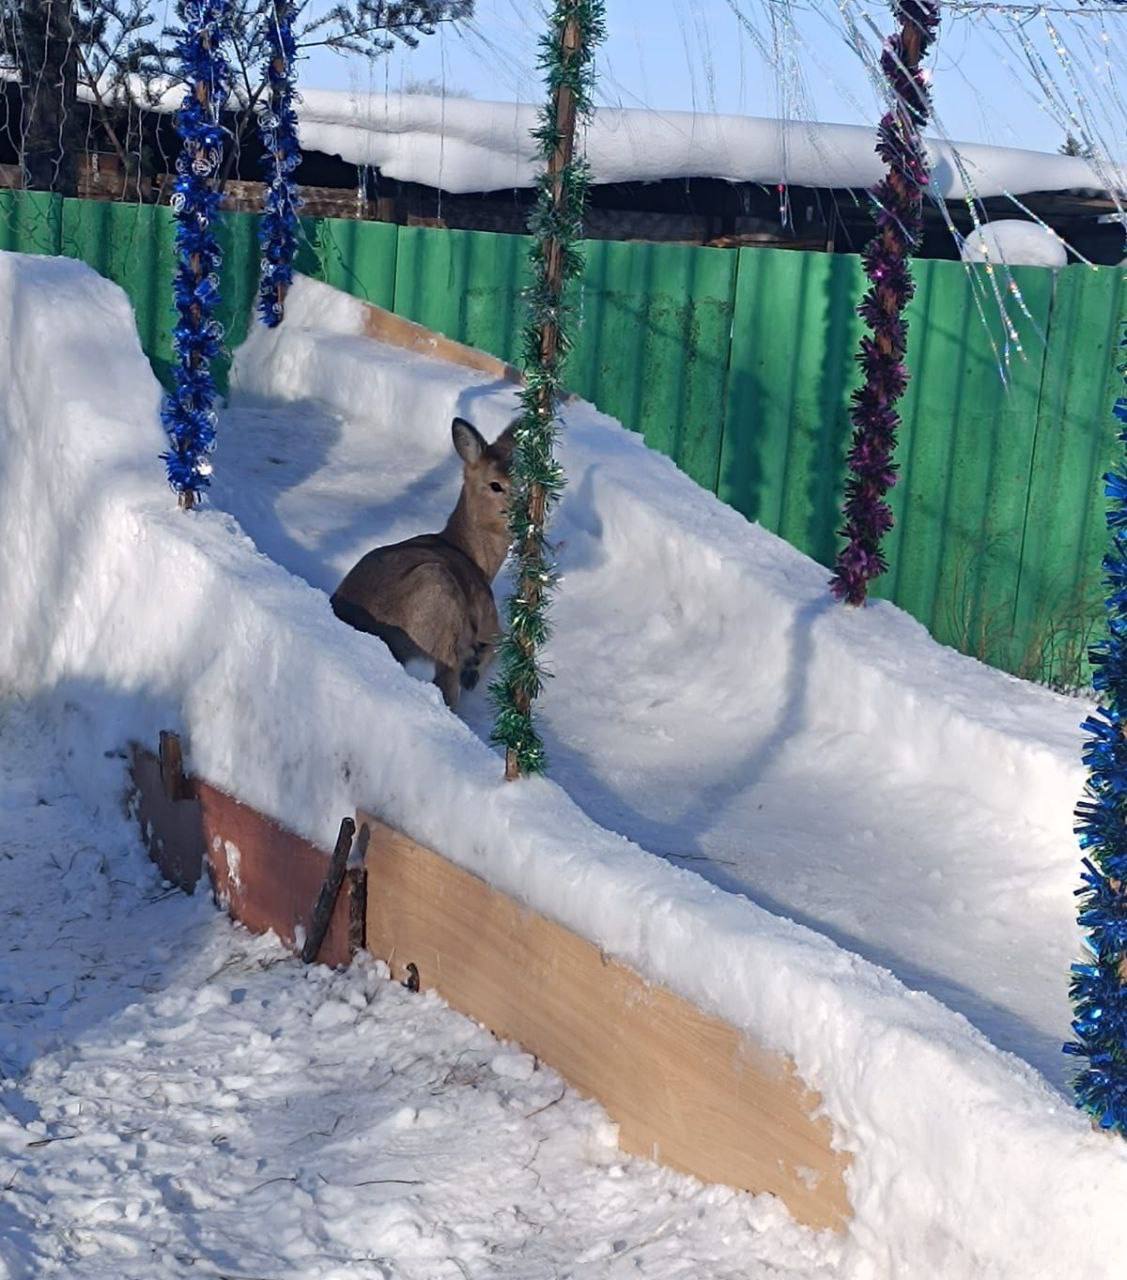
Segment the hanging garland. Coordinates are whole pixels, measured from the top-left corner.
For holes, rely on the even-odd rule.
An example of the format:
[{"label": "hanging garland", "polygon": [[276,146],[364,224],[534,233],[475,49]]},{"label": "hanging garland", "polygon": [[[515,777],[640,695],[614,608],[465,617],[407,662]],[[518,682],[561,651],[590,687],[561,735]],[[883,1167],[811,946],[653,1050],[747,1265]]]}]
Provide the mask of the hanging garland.
[{"label": "hanging garland", "polygon": [[225,133],[219,118],[229,92],[229,69],[222,52],[230,12],[228,0],[180,0],[176,9],[182,25],[177,34],[176,51],[188,89],[175,121],[182,140],[171,202],[177,222],[176,244],[179,260],[173,287],[178,319],[173,335],[176,364],[174,389],[165,397],[161,415],[171,446],[163,455],[171,487],[178,493],[182,508],[194,507],[209,483],[216,425],[215,388],[209,364],[220,352],[224,328],[213,315],[219,296],[220,251],[211,228],[221,198],[212,181],[222,160]]},{"label": "hanging garland", "polygon": [[[1103,561],[1106,587],[1107,637],[1091,651],[1094,686],[1100,696],[1100,707],[1082,726],[1089,735],[1082,756],[1089,773],[1085,796],[1076,808],[1076,832],[1084,852],[1079,922],[1085,933],[1086,961],[1072,965],[1070,993],[1075,1015],[1072,1024],[1077,1040],[1064,1045],[1065,1052],[1087,1060],[1072,1082],[1077,1103],[1103,1127],[1127,1137],[1127,464],[1105,477],[1110,545]],[[1120,428],[1118,439],[1127,446],[1127,394],[1118,397],[1114,410]],[[1127,350],[1127,328],[1123,329],[1120,350]],[[1118,367],[1127,385],[1126,360]]]},{"label": "hanging garland", "polygon": [[846,543],[838,555],[830,588],[835,596],[853,605],[864,604],[868,583],[888,568],[880,543],[893,524],[892,510],[883,497],[896,482],[898,467],[893,461],[899,417],[895,406],[906,389],[908,375],[904,362],[908,326],[902,313],[915,292],[909,262],[922,237],[922,196],[929,182],[928,160],[921,133],[930,113],[930,97],[921,63],[936,35],[939,23],[939,0],[891,0],[901,28],[885,45],[880,64],[895,103],[879,122],[877,151],[888,167],[886,175],[873,192],[878,230],[863,252],[863,265],[870,287],[857,310],[871,333],[862,338],[857,358],[864,372],[864,383],[852,394],[851,420],[854,426],[841,531]]},{"label": "hanging garland", "polygon": [[270,53],[266,65],[267,101],[259,116],[258,125],[264,153],[262,162],[266,184],[263,215],[259,232],[262,254],[258,310],[261,320],[270,328],[279,324],[284,315],[284,300],[293,279],[293,262],[297,246],[299,201],[293,175],[302,158],[298,140],[294,93],[296,45],[293,29],[295,6],[290,0],[276,0],[269,30]]},{"label": "hanging garland", "polygon": [[538,184],[538,200],[529,228],[534,237],[531,259],[534,281],[529,293],[529,318],[523,334],[524,385],[519,423],[516,427],[509,524],[517,559],[516,585],[507,605],[507,632],[500,646],[500,673],[491,690],[497,714],[492,740],[506,748],[506,778],[543,772],[546,765],[543,745],[533,724],[532,707],[546,677],[537,655],[549,633],[547,607],[556,576],[545,534],[546,521],[563,487],[563,472],[554,455],[563,365],[571,345],[565,289],[582,271],[583,260],[579,248],[588,177],[586,162],[574,158],[575,122],[589,118],[592,107],[594,49],[604,36],[604,0],[555,0],[548,33],[542,38],[539,64],[545,75],[550,95],[532,135],[545,168]]}]

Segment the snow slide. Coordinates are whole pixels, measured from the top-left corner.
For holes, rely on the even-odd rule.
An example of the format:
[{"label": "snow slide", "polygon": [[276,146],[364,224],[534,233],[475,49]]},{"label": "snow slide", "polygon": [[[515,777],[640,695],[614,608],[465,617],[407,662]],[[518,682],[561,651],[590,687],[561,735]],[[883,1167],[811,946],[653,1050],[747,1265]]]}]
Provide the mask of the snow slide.
[{"label": "snow slide", "polygon": [[[372,803],[395,824],[785,1054],[820,1094],[847,1151],[855,1218],[845,1239],[827,1246],[825,1274],[855,1277],[1112,1276],[1127,1250],[1127,1148],[1093,1134],[1054,1086],[934,997],[959,1005],[990,1034],[1037,1062],[1065,1013],[1046,1004],[1048,978],[1063,985],[1074,862],[1066,828],[1080,773],[1072,761],[1079,708],[956,658],[891,607],[850,614],[825,606],[821,570],[709,498],[633,437],[583,405],[570,410],[567,455],[573,485],[558,524],[565,575],[545,718],[560,780],[507,786],[480,735],[488,709],[470,700],[466,723],[446,713],[434,688],[406,677],[379,644],[336,623],[323,592],[360,548],[433,525],[450,503],[458,481],[446,434],[455,409],[493,433],[512,411],[511,391],[362,338],[358,303],[302,281],[278,334],[256,333],[238,358],[238,400],[226,419],[216,508],[186,517],[174,509],[158,469],[157,387],[144,363],[124,294],[77,263],[0,255],[0,581],[9,618],[0,636],[0,684],[58,709],[75,742],[74,784],[99,795],[118,767],[101,756],[170,725],[184,729],[195,771],[324,845],[344,812]],[[759,902],[811,920],[822,932],[784,918]]]}]

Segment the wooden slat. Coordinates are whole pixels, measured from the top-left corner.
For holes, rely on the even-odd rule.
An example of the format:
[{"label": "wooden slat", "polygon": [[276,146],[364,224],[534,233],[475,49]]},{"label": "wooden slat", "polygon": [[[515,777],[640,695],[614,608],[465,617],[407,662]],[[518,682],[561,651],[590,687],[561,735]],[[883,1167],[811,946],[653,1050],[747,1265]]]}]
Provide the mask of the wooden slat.
[{"label": "wooden slat", "polygon": [[[314,907],[329,864],[328,853],[208,783],[196,778],[193,786],[200,803],[206,851],[206,864],[217,902],[254,934],[271,930],[288,946],[300,948],[299,938],[308,931]],[[319,954],[321,962],[332,965],[348,964],[351,957],[349,895],[338,896]]]},{"label": "wooden slat", "polygon": [[360,814],[357,819],[368,870],[367,946],[402,981],[410,963],[418,969],[421,989],[434,988],[449,1004],[553,1066],[576,1088],[599,1101],[618,1124],[622,1148],[707,1180],[779,1196],[800,1223],[842,1230],[851,1213],[843,1180],[849,1157],[833,1149],[831,1126],[825,1117],[814,1118],[820,1099],[802,1084],[788,1059],[764,1051],[732,1028],[663,988],[653,986],[570,931],[524,907],[438,855],[368,815]]},{"label": "wooden slat", "polygon": [[[253,933],[272,931],[290,947],[298,944],[299,931],[307,930],[329,863],[329,854],[259,812],[199,778],[176,775],[170,796],[170,771],[157,756],[134,743],[131,764],[136,793],[136,813],[148,852],[164,877],[191,893],[206,869],[216,902]],[[347,873],[344,889],[338,896],[317,958],[330,965],[345,965],[363,944],[363,871],[357,867]],[[166,766],[171,761],[166,745]]]},{"label": "wooden slat", "polygon": [[193,893],[203,870],[204,837],[200,807],[188,785],[177,795],[170,797],[159,757],[135,744],[131,747],[131,769],[136,795],[136,814],[146,848],[164,878],[189,893]]},{"label": "wooden slat", "polygon": [[375,340],[490,375],[499,380],[517,384],[522,382],[521,374],[517,369],[496,357],[456,341],[374,304],[366,304],[364,322],[365,333]]}]

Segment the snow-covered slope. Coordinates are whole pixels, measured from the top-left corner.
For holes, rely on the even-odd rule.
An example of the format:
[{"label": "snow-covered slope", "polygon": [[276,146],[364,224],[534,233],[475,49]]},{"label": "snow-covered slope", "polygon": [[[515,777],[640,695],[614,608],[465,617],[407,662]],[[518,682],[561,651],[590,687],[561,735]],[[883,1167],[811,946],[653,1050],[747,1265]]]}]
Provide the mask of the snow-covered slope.
[{"label": "snow-covered slope", "polygon": [[[76,263],[0,255],[0,592],[10,607],[0,642],[2,687],[73,709],[74,785],[96,791],[120,775],[100,754],[174,724],[184,729],[198,771],[302,832],[327,843],[341,814],[363,803],[662,982],[788,1054],[823,1098],[842,1146],[854,1153],[850,1183],[856,1217],[822,1274],[855,1277],[1112,1277],[1127,1249],[1127,1148],[1094,1135],[1059,1093],[928,994],[908,991],[889,971],[596,825],[555,782],[501,783],[498,757],[425,686],[402,673],[379,644],[336,623],[323,593],[266,559],[224,512],[177,513],[159,477],[156,396],[122,293]],[[822,606],[821,571],[712,501],[620,429],[580,405],[571,416],[573,503],[561,522],[566,579],[558,613],[560,631],[585,625],[584,669],[564,670],[545,708],[563,756],[568,722],[590,735],[571,747],[600,791],[644,810],[619,825],[649,839],[658,788],[696,817],[677,829],[707,833],[722,805],[726,773],[747,751],[786,767],[794,741],[821,754],[791,803],[795,822],[876,776],[875,766],[856,784],[847,771],[867,754],[895,769],[918,804],[929,772],[942,797],[920,819],[957,828],[968,812],[975,836],[997,834],[1002,812],[1031,836],[1028,860],[1011,865],[1007,889],[1026,901],[1028,932],[1044,928],[1043,901],[1069,890],[1058,843],[1078,776],[1070,761],[1073,708],[938,650],[914,624],[887,607],[852,616]],[[279,334],[256,334],[238,362],[241,389],[260,398],[228,419],[224,502],[238,491],[259,541],[311,580],[378,529],[393,535],[430,524],[456,485],[445,441],[454,407],[489,430],[504,422],[512,394],[359,337],[356,303],[302,282]],[[824,829],[839,846],[839,885],[900,879],[875,910],[913,912],[934,871],[919,821],[906,825],[901,853],[869,867],[845,838],[867,845],[854,808]],[[961,917],[940,893],[921,945],[966,930],[973,950],[980,888],[1002,884],[981,847],[943,865],[941,879],[988,869],[967,885]],[[698,729],[674,757],[651,754],[691,723]],[[749,824],[745,848],[769,864],[771,849]],[[608,707],[594,704],[616,677],[633,683]],[[819,882],[826,859],[810,868],[810,894],[832,896]],[[694,682],[680,686],[686,647],[694,659]],[[630,588],[617,615],[605,591]],[[994,925],[1001,942],[1013,918],[1003,912]],[[229,444],[243,430],[241,458]]]},{"label": "snow-covered slope", "polygon": [[[1063,1079],[1068,1026],[1067,973],[1077,943],[1072,892],[1079,867],[1070,814],[1084,782],[1079,762],[1081,703],[1044,692],[941,648],[906,614],[883,603],[857,613],[832,606],[824,569],[718,502],[609,420],[578,404],[568,410],[563,455],[571,481],[556,526],[564,578],[548,660],[557,677],[541,702],[555,779],[597,820],[721,885],[819,929],[964,1013],[997,1044],[1019,1053],[1055,1082]],[[288,324],[276,338],[258,332],[239,355],[235,378],[247,394],[273,397],[269,410],[237,402],[227,422],[216,496],[268,554],[328,593],[369,546],[440,526],[456,495],[459,469],[448,438],[456,404],[494,435],[515,411],[515,392],[354,339],[360,307],[331,290],[303,283]],[[481,690],[463,703],[463,716],[487,741],[491,708]],[[290,396],[318,401],[295,414],[276,405]]]}]

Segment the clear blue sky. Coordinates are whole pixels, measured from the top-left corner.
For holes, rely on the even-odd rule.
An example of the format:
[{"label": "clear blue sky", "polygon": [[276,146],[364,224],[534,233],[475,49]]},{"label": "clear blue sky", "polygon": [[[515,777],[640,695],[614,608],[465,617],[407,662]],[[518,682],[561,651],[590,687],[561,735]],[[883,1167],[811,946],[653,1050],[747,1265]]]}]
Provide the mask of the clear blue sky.
[{"label": "clear blue sky", "polygon": [[[599,101],[634,107],[715,111],[872,124],[880,113],[876,95],[857,56],[845,43],[836,0],[809,0],[797,21],[798,37],[779,42],[805,70],[801,77],[784,64],[781,74],[771,66],[733,10],[739,8],[768,42],[771,36],[765,0],[607,0],[608,38],[599,58]],[[318,51],[302,68],[302,82],[310,86],[380,92],[412,82],[433,81],[482,99],[539,101],[541,94],[535,65],[536,39],[544,24],[542,0],[477,0],[476,17],[468,30],[450,28],[373,66]],[[977,18],[946,16],[934,59],[934,98],[943,130],[950,138],[1056,151],[1064,132],[1043,105],[1043,93],[1020,63],[1016,46],[1008,47]],[[1067,45],[1085,55],[1083,33],[1091,31],[1091,55],[1077,59],[1078,75],[1100,75],[1097,22],[1061,19]],[[1105,94],[1090,95],[1109,145],[1117,148],[1127,129],[1122,103]],[[1060,73],[1040,21],[1032,19],[1027,28],[1053,68]],[[878,24],[889,27],[888,8],[877,0],[854,11],[868,10]],[[1122,30],[1127,48],[1127,9],[1105,20]],[[1119,75],[1127,77],[1127,66],[1120,60]]]}]

